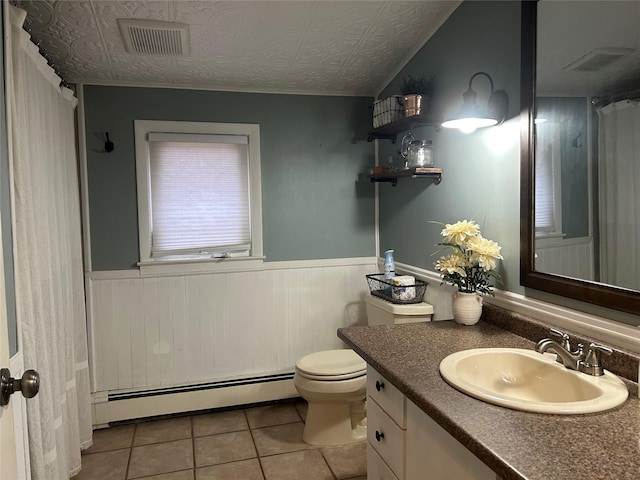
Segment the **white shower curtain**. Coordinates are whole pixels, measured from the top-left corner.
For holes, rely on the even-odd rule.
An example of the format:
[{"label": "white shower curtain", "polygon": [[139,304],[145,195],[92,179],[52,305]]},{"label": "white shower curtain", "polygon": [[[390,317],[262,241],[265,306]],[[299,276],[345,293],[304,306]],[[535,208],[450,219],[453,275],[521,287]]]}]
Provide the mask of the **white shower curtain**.
[{"label": "white shower curtain", "polygon": [[14,244],[17,309],[22,351],[26,368],[34,368],[41,374],[40,394],[27,402],[28,434],[32,479],[63,480],[78,472],[80,468],[80,449],[91,444],[91,415],[83,277],[79,192],[75,144],[74,111],[77,102],[70,90],[59,86],[60,80],[40,55],[22,27],[25,17],[24,11],[10,6],[12,75],[10,110],[14,199]]},{"label": "white shower curtain", "polygon": [[636,101],[624,100],[610,104],[598,109],[599,123],[599,146],[598,150],[600,237],[600,270],[602,282],[636,290],[640,289],[640,199],[640,103]]}]

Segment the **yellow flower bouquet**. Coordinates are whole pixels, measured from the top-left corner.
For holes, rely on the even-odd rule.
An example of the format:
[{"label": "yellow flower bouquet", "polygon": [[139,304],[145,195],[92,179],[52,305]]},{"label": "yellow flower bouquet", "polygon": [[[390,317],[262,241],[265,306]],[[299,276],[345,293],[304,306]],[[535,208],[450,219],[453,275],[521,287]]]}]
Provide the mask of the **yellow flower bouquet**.
[{"label": "yellow flower bouquet", "polygon": [[438,253],[445,249],[452,249],[451,253],[440,258],[434,265],[436,269],[442,275],[442,283],[448,283],[457,287],[459,292],[468,293],[478,293],[494,295],[488,279],[492,278],[501,283],[501,278],[495,271],[497,261],[503,258],[500,253],[501,247],[495,242],[482,237],[479,226],[473,221],[464,220],[453,224],[443,224],[444,228],[441,233],[445,240],[437,244],[443,247],[433,254]]}]

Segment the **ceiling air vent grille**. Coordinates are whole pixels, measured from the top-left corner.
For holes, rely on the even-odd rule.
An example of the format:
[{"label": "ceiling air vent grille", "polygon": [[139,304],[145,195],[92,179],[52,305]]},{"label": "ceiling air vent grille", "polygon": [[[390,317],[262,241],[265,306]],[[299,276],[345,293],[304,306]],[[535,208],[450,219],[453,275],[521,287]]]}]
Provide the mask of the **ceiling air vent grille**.
[{"label": "ceiling air vent grille", "polygon": [[127,52],[138,55],[163,56],[184,56],[189,55],[190,51],[189,33],[188,25],[180,23],[134,19],[118,19],[118,24]]},{"label": "ceiling air vent grille", "polygon": [[563,70],[569,70],[593,72],[602,70],[617,60],[634,52],[634,50],[629,48],[595,48],[588,53],[566,66]]}]

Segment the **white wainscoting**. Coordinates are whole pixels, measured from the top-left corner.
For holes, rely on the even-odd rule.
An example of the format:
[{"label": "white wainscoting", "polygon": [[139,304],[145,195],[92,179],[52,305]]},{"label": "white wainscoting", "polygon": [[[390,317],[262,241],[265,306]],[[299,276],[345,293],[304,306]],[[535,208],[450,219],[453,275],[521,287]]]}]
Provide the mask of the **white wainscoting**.
[{"label": "white wainscoting", "polygon": [[256,271],[142,278],[137,271],[94,272],[87,276],[93,392],[138,390],[260,375],[293,370],[297,358],[313,351],[345,347],[336,335],[336,328],[366,323],[363,299],[368,290],[365,275],[377,271],[377,258],[343,259],[325,261],[264,263],[264,270]]},{"label": "white wainscoting", "polygon": [[[366,323],[366,314],[363,299],[368,290],[364,275],[380,270],[382,259],[339,259],[310,262],[282,262],[267,264],[263,271],[143,278],[136,271],[96,272],[87,275],[90,352],[93,386],[94,422],[96,426],[105,426],[112,421],[291,397],[296,393],[290,380],[219,389],[115,400],[108,397],[119,392],[143,392],[151,389],[292,371],[297,358],[309,352],[343,346],[336,336],[336,328]],[[605,343],[640,352],[639,329],[603,318],[558,306],[510,292],[495,289],[495,297],[485,297],[485,301],[546,322],[558,327],[597,338]],[[434,320],[451,319],[451,287],[441,284],[437,273],[397,262],[397,270],[429,282],[425,300],[434,306]]]},{"label": "white wainscoting", "polygon": [[588,280],[594,279],[593,246],[591,237],[578,238],[565,240],[561,239],[536,239],[536,270],[561,275]]}]

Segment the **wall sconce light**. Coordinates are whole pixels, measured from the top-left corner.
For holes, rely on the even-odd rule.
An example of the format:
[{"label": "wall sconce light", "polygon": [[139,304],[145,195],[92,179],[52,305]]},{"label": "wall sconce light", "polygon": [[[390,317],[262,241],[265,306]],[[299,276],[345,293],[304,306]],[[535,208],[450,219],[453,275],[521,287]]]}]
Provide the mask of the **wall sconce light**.
[{"label": "wall sconce light", "polygon": [[[508,94],[503,90],[494,90],[494,86],[492,78],[486,72],[477,72],[470,78],[468,90],[463,93],[463,104],[459,111],[451,118],[442,123],[442,127],[447,128],[456,128],[465,133],[471,133],[479,128],[497,125],[502,123],[506,118],[508,110]],[[491,90],[486,109],[479,106],[476,101],[477,94],[472,88],[472,82],[478,75],[483,75],[487,77],[490,83]]]},{"label": "wall sconce light", "polygon": [[110,140],[108,132],[105,132],[105,143],[104,147],[106,152],[109,153],[113,151],[114,149],[114,143]]}]

